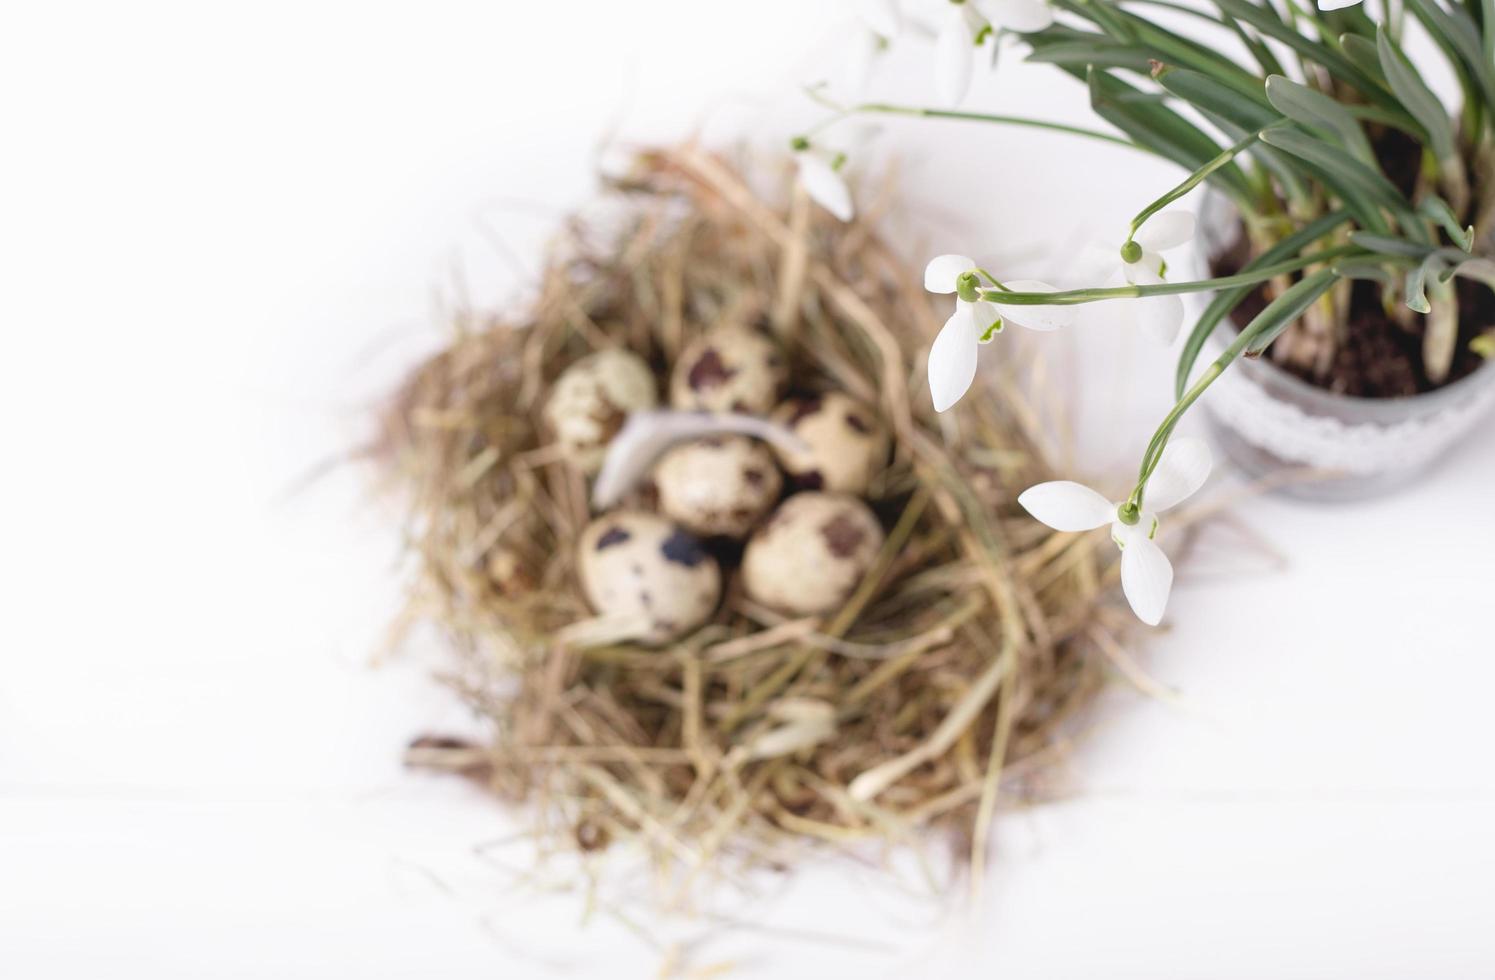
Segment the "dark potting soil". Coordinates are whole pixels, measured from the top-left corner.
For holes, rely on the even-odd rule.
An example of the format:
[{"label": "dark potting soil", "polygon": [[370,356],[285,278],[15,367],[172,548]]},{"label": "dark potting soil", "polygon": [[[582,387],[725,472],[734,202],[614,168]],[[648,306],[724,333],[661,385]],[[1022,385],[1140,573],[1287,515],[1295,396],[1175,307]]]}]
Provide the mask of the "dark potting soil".
[{"label": "dark potting soil", "polygon": [[[1360,397],[1380,398],[1414,395],[1439,387],[1428,378],[1422,354],[1425,317],[1415,314],[1406,328],[1388,316],[1383,309],[1379,285],[1361,279],[1352,283],[1349,314],[1327,373],[1323,378],[1296,364],[1273,362],[1308,382],[1336,393]],[[1470,374],[1484,359],[1469,347],[1470,340],[1495,326],[1495,293],[1480,283],[1461,278],[1455,280],[1460,309],[1460,322],[1452,365],[1444,385]],[[1216,277],[1239,272],[1251,254],[1243,233],[1231,248],[1211,262]],[[1256,287],[1230,314],[1238,330],[1245,327],[1268,303],[1264,285]]]},{"label": "dark potting soil", "polygon": [[[1376,398],[1414,395],[1439,387],[1428,378],[1422,355],[1425,316],[1414,314],[1406,327],[1394,321],[1383,309],[1379,284],[1357,280],[1352,284],[1349,313],[1327,374],[1319,377],[1307,368],[1288,363],[1274,362],[1307,382],[1345,395]],[[1495,326],[1495,293],[1482,284],[1461,277],[1455,281],[1460,310],[1460,322],[1451,369],[1443,385],[1468,375],[1484,361],[1469,346],[1469,341]],[[1373,135],[1372,140],[1385,175],[1404,193],[1410,195],[1415,187],[1421,160],[1421,147],[1414,139],[1389,127]],[[1250,260],[1250,246],[1242,232],[1232,247],[1211,262],[1217,276],[1236,273]],[[1253,290],[1230,315],[1238,330],[1245,327],[1268,303],[1264,285]]]}]

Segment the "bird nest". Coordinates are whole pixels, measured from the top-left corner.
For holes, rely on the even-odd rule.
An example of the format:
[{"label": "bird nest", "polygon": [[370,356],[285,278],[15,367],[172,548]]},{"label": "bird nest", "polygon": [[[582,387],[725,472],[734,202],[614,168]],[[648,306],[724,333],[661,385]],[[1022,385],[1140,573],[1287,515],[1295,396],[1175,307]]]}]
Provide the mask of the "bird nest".
[{"label": "bird nest", "polygon": [[[1117,550],[1100,536],[1056,533],[1030,519],[1015,503],[1021,489],[1054,477],[1038,447],[1046,436],[1030,394],[1033,368],[1010,356],[1007,377],[936,416],[924,385],[924,352],[941,319],[913,272],[866,222],[837,223],[796,193],[784,207],[765,203],[722,158],[686,147],[641,153],[627,174],[608,183],[607,198],[624,204],[604,226],[573,221],[529,310],[464,328],[408,377],[383,418],[382,456],[412,508],[408,537],[419,567],[408,617],[439,624],[460,654],[449,681],[492,730],[484,742],[430,735],[414,740],[407,761],[476,778],[504,798],[521,801],[546,847],[593,852],[626,841],[645,850],[677,890],[741,862],[779,864],[806,842],[909,839],[934,826],[955,827],[973,862],[982,863],[995,806],[1046,795],[1051,771],[1101,682],[1120,622],[1109,602]],[[741,551],[721,550],[724,595],[707,624],[668,644],[572,642],[568,629],[592,615],[578,581],[577,541],[591,519],[587,479],[550,442],[542,413],[553,383],[565,367],[596,350],[618,346],[643,356],[667,391],[672,362],[694,337],[724,319],[760,321],[785,345],[794,392],[843,392],[871,407],[891,434],[892,449],[864,496],[886,533],[881,548],[845,601],[824,616],[788,616],[749,599],[735,570]],[[630,506],[651,507],[647,489],[634,492]]]}]

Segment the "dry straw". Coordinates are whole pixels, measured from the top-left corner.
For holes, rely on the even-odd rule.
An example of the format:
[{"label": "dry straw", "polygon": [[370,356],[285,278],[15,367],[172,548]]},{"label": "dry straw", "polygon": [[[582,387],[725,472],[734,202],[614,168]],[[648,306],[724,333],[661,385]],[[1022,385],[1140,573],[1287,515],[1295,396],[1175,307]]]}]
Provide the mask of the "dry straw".
[{"label": "dry straw", "polygon": [[[540,298],[524,316],[465,327],[407,379],[384,419],[382,455],[413,506],[409,538],[421,568],[407,620],[440,623],[462,656],[451,682],[493,728],[490,745],[426,736],[409,748],[410,764],[465,773],[528,807],[546,846],[594,850],[628,839],[649,856],[668,899],[745,865],[780,865],[809,841],[907,840],[930,825],[954,826],[979,868],[996,802],[1037,796],[1109,662],[1121,657],[1108,600],[1117,550],[1102,536],[1053,533],[1032,520],[1014,503],[1020,489],[1053,477],[1040,452],[1039,414],[1012,377],[937,417],[923,388],[923,352],[940,319],[911,269],[863,222],[842,226],[796,197],[785,211],[764,203],[724,160],[690,146],[644,153],[608,193],[626,203],[622,230],[575,224],[546,271]],[[547,445],[539,420],[549,386],[564,367],[596,348],[617,344],[642,354],[667,379],[668,365],[692,336],[725,318],[767,317],[789,347],[797,390],[841,390],[876,406],[895,437],[893,459],[873,483],[870,502],[888,530],[885,548],[844,608],[822,618],[787,619],[748,601],[734,581],[710,624],[668,648],[567,646],[563,628],[590,615],[577,589],[573,544],[589,517],[586,482]]]}]

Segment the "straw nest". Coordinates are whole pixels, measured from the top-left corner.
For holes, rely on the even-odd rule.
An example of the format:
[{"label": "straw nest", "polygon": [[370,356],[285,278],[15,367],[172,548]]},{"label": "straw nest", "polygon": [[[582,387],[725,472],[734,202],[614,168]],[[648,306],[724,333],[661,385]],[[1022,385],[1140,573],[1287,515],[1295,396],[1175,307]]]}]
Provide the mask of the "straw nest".
[{"label": "straw nest", "polygon": [[[688,147],[645,153],[607,192],[626,204],[621,229],[574,224],[552,260],[531,310],[463,329],[408,377],[383,418],[383,459],[413,506],[409,540],[420,568],[408,617],[440,624],[461,654],[451,682],[492,727],[488,744],[426,735],[410,745],[409,763],[468,774],[507,798],[529,801],[541,841],[587,852],[627,839],[643,847],[678,886],[740,861],[778,864],[804,842],[902,838],[935,824],[957,827],[974,863],[984,860],[985,836],[996,803],[1041,795],[1045,770],[1062,752],[1076,716],[1097,690],[1118,621],[1108,603],[1116,552],[1103,537],[1057,534],[1032,521],[1014,502],[1020,489],[1053,477],[1037,447],[1045,433],[1015,378],[985,385],[945,417],[931,411],[922,356],[941,319],[912,270],[863,222],[840,225],[797,195],[783,208],[764,203],[723,159]],[[770,323],[789,351],[794,390],[845,392],[876,408],[893,437],[893,452],[865,496],[886,531],[886,542],[848,601],[827,616],[785,617],[749,601],[724,555],[725,598],[707,625],[665,647],[568,643],[567,628],[591,616],[577,583],[576,539],[590,519],[586,478],[564,462],[546,436],[541,415],[551,383],[569,363],[602,347],[621,346],[645,356],[668,391],[669,365],[696,334],[727,317]]]}]

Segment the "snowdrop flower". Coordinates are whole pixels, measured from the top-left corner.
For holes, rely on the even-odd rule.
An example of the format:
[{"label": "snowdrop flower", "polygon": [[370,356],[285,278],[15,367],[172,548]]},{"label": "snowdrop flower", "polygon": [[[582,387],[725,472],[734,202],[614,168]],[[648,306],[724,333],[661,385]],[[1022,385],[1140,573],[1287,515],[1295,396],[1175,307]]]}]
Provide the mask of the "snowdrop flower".
[{"label": "snowdrop flower", "polygon": [[1144,505],[1135,524],[1126,524],[1121,518],[1125,503],[1114,503],[1089,487],[1069,481],[1048,482],[1031,487],[1019,496],[1018,502],[1039,521],[1058,531],[1086,531],[1111,522],[1111,536],[1122,552],[1121,575],[1123,590],[1137,617],[1149,625],[1156,625],[1161,620],[1172,584],[1173,570],[1168,558],[1154,541],[1158,527],[1157,512],[1171,507],[1193,494],[1205,482],[1212,464],[1210,449],[1201,439],[1184,437],[1169,442],[1146,486]]},{"label": "snowdrop flower", "polygon": [[989,42],[993,64],[996,56],[996,32],[1001,29],[1024,33],[1041,30],[1053,24],[1053,12],[1039,0],[985,0],[980,7],[972,0],[949,0],[950,4],[936,37],[936,84],[939,98],[953,106],[963,100],[969,88],[978,50]]},{"label": "snowdrop flower", "polygon": [[[960,255],[948,254],[935,257],[925,269],[925,288],[931,292],[957,294],[955,311],[942,328],[931,347],[928,359],[928,373],[931,393],[936,412],[944,412],[958,401],[974,382],[979,345],[990,341],[1007,321],[1036,331],[1052,331],[1073,322],[1070,308],[1061,306],[1007,305],[979,298],[979,269],[971,258]],[[1015,280],[1002,284],[1008,292],[1054,292],[1056,287],[1035,280]]]},{"label": "snowdrop flower", "polygon": [[1356,5],[1362,2],[1362,0],[1317,0],[1318,9],[1322,11],[1329,11],[1341,9]]},{"label": "snowdrop flower", "polygon": [[850,48],[844,71],[844,81],[849,94],[858,98],[865,92],[875,60],[902,31],[902,18],[896,3],[891,0],[856,0],[857,16],[851,39]]},{"label": "snowdrop flower", "polygon": [[854,208],[849,188],[840,171],[845,161],[844,155],[831,153],[813,145],[805,137],[796,137],[791,143],[800,181],[811,198],[843,222],[851,220],[854,215]]},{"label": "snowdrop flower", "polygon": [[[1195,219],[1192,213],[1179,210],[1167,210],[1154,215],[1121,247],[1121,271],[1126,280],[1133,285],[1155,285],[1163,282],[1166,264],[1159,252],[1189,243],[1194,234]],[[1182,297],[1176,295],[1142,297],[1133,301],[1137,320],[1166,344],[1173,343],[1185,318]]]}]

